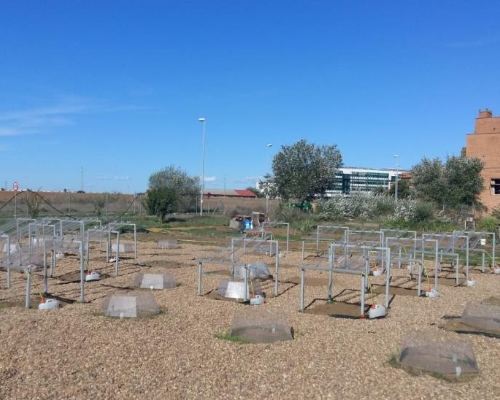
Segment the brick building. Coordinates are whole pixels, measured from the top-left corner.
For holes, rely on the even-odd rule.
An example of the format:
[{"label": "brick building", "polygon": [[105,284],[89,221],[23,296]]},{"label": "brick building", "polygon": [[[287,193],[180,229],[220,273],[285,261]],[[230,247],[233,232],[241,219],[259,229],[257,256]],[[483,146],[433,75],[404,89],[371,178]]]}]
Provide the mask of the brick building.
[{"label": "brick building", "polygon": [[484,189],[480,196],[480,201],[487,207],[489,212],[494,208],[500,205],[500,117],[493,117],[491,110],[480,110],[478,116],[475,121],[475,128],[474,133],[466,135],[466,155],[469,157],[479,157],[484,163],[484,168],[482,172],[482,176],[484,180]]}]

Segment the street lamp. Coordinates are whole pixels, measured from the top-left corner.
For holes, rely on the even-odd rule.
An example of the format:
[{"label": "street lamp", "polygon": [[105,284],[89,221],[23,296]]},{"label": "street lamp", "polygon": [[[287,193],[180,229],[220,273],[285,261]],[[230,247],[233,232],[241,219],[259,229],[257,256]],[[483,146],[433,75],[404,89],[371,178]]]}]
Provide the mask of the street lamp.
[{"label": "street lamp", "polygon": [[204,215],[203,214],[203,198],[204,190],[205,160],[205,126],[206,118],[202,117],[198,119],[202,124],[202,172],[201,179],[200,200],[200,216]]},{"label": "street lamp", "polygon": [[395,158],[396,162],[396,166],[395,185],[395,203],[397,203],[398,199],[398,181],[399,169],[399,165],[398,161],[399,155],[396,154],[392,156]]},{"label": "street lamp", "polygon": [[270,171],[269,170],[269,150],[273,145],[274,144],[270,143],[268,144],[267,145],[267,150],[268,150],[266,154],[267,158],[266,156],[266,172]]},{"label": "street lamp", "polygon": [[[269,212],[269,178],[268,181],[266,185],[266,217],[269,218],[268,216]],[[270,144],[267,144],[266,159],[266,176],[269,172],[269,152],[271,147],[273,146],[272,143],[268,143]]]}]

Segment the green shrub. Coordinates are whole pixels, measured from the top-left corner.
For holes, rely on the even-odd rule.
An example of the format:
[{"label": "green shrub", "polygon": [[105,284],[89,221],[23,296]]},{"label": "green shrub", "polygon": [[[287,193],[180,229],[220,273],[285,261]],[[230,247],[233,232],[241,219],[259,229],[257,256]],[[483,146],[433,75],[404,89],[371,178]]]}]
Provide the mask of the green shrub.
[{"label": "green shrub", "polygon": [[497,217],[493,216],[483,218],[477,223],[475,231],[490,232],[492,232],[497,233],[498,227],[500,223],[500,221]]}]

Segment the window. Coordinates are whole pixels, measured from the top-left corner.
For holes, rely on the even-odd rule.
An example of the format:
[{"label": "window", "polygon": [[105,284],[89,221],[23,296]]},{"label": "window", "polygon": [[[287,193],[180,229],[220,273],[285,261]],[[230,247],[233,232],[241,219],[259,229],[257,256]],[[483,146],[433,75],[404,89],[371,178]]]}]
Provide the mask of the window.
[{"label": "window", "polygon": [[500,178],[494,178],[490,180],[491,194],[496,195],[500,195]]}]

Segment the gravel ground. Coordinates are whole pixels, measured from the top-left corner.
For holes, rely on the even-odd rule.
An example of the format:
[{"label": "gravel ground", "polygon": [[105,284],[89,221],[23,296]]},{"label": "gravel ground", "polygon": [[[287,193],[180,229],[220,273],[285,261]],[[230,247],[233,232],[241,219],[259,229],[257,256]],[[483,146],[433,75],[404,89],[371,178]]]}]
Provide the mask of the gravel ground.
[{"label": "gravel ground", "polygon": [[[53,278],[49,282],[49,293],[67,300],[60,309],[45,311],[24,308],[26,277],[20,273],[13,273],[11,289],[6,287],[6,271],[0,271],[0,335],[0,399],[236,399],[240,398],[305,399],[362,399],[497,398],[500,390],[497,374],[500,352],[499,339],[478,335],[461,335],[441,329],[445,316],[461,316],[467,301],[479,301],[498,294],[499,275],[475,273],[476,287],[439,286],[439,298],[419,298],[415,296],[395,296],[385,319],[344,319],[299,312],[300,285],[283,282],[288,279],[297,282],[301,253],[290,251],[281,260],[279,296],[271,296],[273,285],[265,285],[267,296],[265,304],[253,307],[283,312],[294,331],[294,340],[265,344],[241,344],[220,338],[230,327],[235,314],[251,307],[230,301],[217,301],[209,296],[197,296],[198,258],[222,254],[220,246],[202,245],[180,241],[176,249],[159,249],[156,240],[141,241],[138,247],[138,260],[128,253],[120,261],[119,276],[114,276],[114,266],[106,262],[105,252],[99,247],[92,249],[90,268],[101,272],[103,279],[85,285],[85,304],[80,303],[80,286],[77,280],[79,264],[76,254],[68,254],[58,262]],[[434,333],[442,338],[469,340],[472,344],[480,371],[478,376],[462,382],[451,382],[428,375],[414,375],[390,365],[389,359],[400,351],[403,334],[417,330]],[[174,275],[178,286],[173,289],[152,291],[162,312],[154,317],[131,319],[107,318],[100,312],[104,296],[111,292],[123,293],[129,291],[135,275],[140,271],[151,273],[169,272]],[[326,296],[325,273],[313,271],[306,273],[311,283],[306,289],[306,304]],[[335,294],[345,291],[359,297],[360,278],[355,275],[335,275]],[[221,277],[207,275],[203,282],[204,293],[216,288]],[[32,302],[37,305],[37,290],[41,288],[42,277],[39,271],[34,274]],[[273,273],[275,259],[264,255],[256,255],[244,260],[268,262]],[[383,302],[383,294],[366,301]],[[395,270],[394,275],[404,274],[404,270]]]}]

